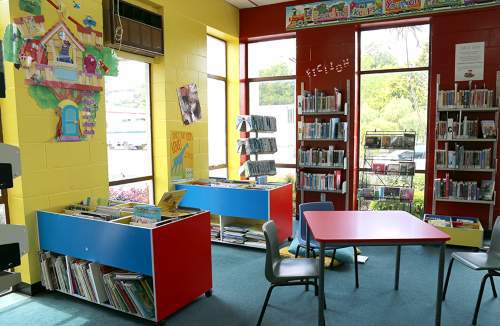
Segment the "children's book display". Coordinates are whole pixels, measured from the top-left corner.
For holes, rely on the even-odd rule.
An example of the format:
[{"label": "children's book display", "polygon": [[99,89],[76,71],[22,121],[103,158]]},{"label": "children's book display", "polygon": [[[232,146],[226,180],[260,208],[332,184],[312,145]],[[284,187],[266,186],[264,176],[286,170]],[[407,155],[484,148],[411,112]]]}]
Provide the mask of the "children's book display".
[{"label": "children's book display", "polygon": [[279,242],[285,241],[292,233],[292,222],[290,218],[292,214],[292,184],[269,182],[265,184],[258,184],[252,181],[239,181],[213,178],[208,180],[198,180],[175,184],[176,189],[186,192],[180,205],[190,207],[207,210],[212,214],[210,232],[211,238],[213,242],[256,248],[266,248],[265,240],[262,230],[262,224],[271,219],[277,224]]},{"label": "children's book display", "polygon": [[[438,95],[436,101],[436,135],[434,168],[433,203],[432,214],[448,213],[452,210],[460,210],[457,205],[464,203],[471,205],[488,205],[488,228],[491,230],[495,203],[495,183],[497,167],[497,153],[499,110],[495,92],[482,82],[471,82],[453,83],[453,89],[441,89],[441,76],[437,74],[436,90]],[[473,206],[478,208],[477,211],[481,211],[481,206]]]},{"label": "children's book display", "polygon": [[391,202],[383,207],[387,209],[399,209],[411,212],[414,197],[413,180],[415,172],[415,142],[416,136],[415,132],[399,131],[368,131],[365,136],[364,145],[364,164],[361,170],[360,179],[360,183],[357,194],[358,202],[358,209],[363,210],[369,210],[380,201]]},{"label": "children's book display", "polygon": [[29,92],[40,108],[49,109],[55,109],[58,119],[55,141],[70,142],[85,140],[95,135],[96,117],[104,76],[117,75],[118,60],[112,49],[103,47],[103,33],[94,29],[95,25],[90,26],[84,22],[80,23],[72,17],[62,13],[63,9],[50,0],[48,8],[59,13],[60,20],[46,27],[46,18],[39,10],[30,12],[38,12],[33,16],[26,16],[14,18],[13,23],[7,26],[3,46],[7,54],[4,60],[14,63],[15,67],[23,70],[25,82],[29,87]]},{"label": "children's book display", "polygon": [[477,248],[483,248],[483,235],[484,231],[479,219],[474,217],[464,217],[429,214],[425,214],[423,220],[441,230],[449,235],[451,239],[446,243],[450,245],[465,246]]},{"label": "children's book display", "polygon": [[306,90],[303,82],[301,86],[301,91],[297,98],[297,119],[298,123],[297,134],[297,163],[296,186],[297,192],[296,205],[310,201],[319,201],[330,200],[340,209],[349,207],[349,183],[348,179],[350,140],[349,136],[350,116],[349,110],[350,106],[350,81],[346,80],[344,88],[334,87],[329,90],[323,90],[315,89],[311,91]]},{"label": "children's book display", "polygon": [[[276,174],[275,160],[263,160],[259,161],[259,154],[273,154],[277,152],[276,138],[259,138],[259,133],[272,133],[277,131],[276,117],[267,116],[249,115],[243,115],[238,117],[236,122],[238,131],[243,132],[253,133],[256,135],[252,138],[242,139],[238,140],[238,151],[240,155],[249,156],[249,157],[240,167],[239,171],[240,175],[248,178],[253,177],[271,176]],[[251,159],[251,155],[254,155],[254,160]]]},{"label": "children's book display", "polygon": [[179,202],[186,191],[182,190],[165,194],[157,206],[132,203],[121,203],[99,200],[97,206],[88,199],[68,207],[61,213],[46,211],[37,211],[42,285],[47,289],[60,292],[133,315],[157,322],[197,299],[201,295],[210,296],[212,287],[210,225],[210,213],[198,209],[178,208]]}]

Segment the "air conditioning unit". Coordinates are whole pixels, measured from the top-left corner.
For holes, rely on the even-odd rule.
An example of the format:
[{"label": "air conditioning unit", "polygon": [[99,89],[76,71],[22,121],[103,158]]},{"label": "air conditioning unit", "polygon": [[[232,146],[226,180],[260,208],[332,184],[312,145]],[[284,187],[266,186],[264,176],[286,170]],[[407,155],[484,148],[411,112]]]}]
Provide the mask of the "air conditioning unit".
[{"label": "air conditioning unit", "polygon": [[104,38],[105,45],[113,48],[152,57],[164,55],[163,32],[163,19],[162,15],[146,10],[122,0],[103,0]]}]

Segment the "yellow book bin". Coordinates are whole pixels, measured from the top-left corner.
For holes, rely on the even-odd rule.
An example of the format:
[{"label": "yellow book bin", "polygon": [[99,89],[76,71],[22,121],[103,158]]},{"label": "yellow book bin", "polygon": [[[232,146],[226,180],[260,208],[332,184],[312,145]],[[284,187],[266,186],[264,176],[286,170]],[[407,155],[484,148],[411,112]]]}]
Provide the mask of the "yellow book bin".
[{"label": "yellow book bin", "polygon": [[479,248],[483,247],[483,239],[484,231],[480,221],[478,218],[468,217],[459,217],[429,214],[425,214],[424,221],[434,226],[447,234],[452,238],[446,243],[449,245],[463,246]]}]

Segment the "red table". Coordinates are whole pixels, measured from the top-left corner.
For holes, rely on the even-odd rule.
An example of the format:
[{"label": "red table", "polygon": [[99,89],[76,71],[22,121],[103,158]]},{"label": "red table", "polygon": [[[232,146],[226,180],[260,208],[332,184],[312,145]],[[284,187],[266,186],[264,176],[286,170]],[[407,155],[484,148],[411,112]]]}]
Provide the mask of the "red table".
[{"label": "red table", "polygon": [[320,257],[319,296],[319,307],[318,325],[325,325],[324,312],[324,267],[325,245],[361,245],[365,246],[392,245],[397,246],[395,277],[395,289],[398,290],[399,284],[399,273],[401,246],[406,245],[414,245],[435,244],[440,245],[440,249],[436,305],[435,325],[440,325],[441,319],[441,309],[443,282],[444,262],[445,244],[450,238],[447,234],[426,223],[405,211],[306,211],[304,215],[308,225],[306,254],[309,256],[310,232],[320,244]]}]

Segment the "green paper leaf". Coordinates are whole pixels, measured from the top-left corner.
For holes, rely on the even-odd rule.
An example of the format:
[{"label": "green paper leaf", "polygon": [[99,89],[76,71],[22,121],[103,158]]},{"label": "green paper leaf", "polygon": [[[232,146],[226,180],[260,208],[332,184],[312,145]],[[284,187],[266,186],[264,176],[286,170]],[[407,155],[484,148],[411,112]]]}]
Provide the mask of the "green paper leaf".
[{"label": "green paper leaf", "polygon": [[12,24],[8,24],[5,30],[3,43],[3,51],[4,61],[11,62],[16,64],[20,63],[18,54],[24,42],[24,40],[19,29]]},{"label": "green paper leaf", "polygon": [[40,108],[44,109],[55,109],[58,105],[60,101],[56,97],[52,91],[48,87],[35,85],[29,87],[29,92],[32,98],[34,98]]}]

